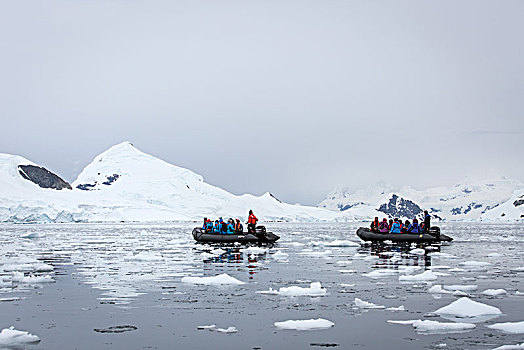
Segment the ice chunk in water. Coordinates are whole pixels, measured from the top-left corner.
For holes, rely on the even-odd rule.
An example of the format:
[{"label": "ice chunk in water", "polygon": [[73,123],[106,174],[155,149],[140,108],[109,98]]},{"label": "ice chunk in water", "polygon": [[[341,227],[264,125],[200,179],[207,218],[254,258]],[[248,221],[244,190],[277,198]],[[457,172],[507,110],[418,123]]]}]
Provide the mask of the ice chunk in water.
[{"label": "ice chunk in water", "polygon": [[404,282],[413,282],[426,281],[430,281],[437,280],[438,276],[433,272],[429,270],[422,272],[422,274],[414,275],[403,276],[399,276],[399,281]]},{"label": "ice chunk in water", "polygon": [[477,302],[473,301],[467,297],[463,297],[455,301],[450,304],[435,311],[434,313],[442,316],[447,315],[466,318],[467,317],[471,318],[486,315],[500,315],[503,313],[497,308],[492,306]]},{"label": "ice chunk in water", "polygon": [[495,296],[507,294],[506,290],[502,289],[487,289],[480,294],[482,294],[490,296]]},{"label": "ice chunk in water", "polygon": [[452,291],[456,291],[469,292],[474,291],[478,289],[478,286],[476,285],[446,285],[443,287],[445,290]]},{"label": "ice chunk in water", "polygon": [[277,328],[291,330],[308,330],[323,329],[333,327],[334,323],[326,319],[318,318],[319,319],[299,320],[290,320],[279,322],[275,322],[274,324]]},{"label": "ice chunk in water", "polygon": [[507,333],[516,334],[520,334],[524,333],[524,321],[520,321],[522,322],[515,322],[497,323],[492,325],[486,326],[489,328],[499,330]]},{"label": "ice chunk in water", "polygon": [[367,309],[383,309],[386,307],[382,305],[379,305],[369,302],[364,301],[358,298],[355,298],[354,301],[356,307]]},{"label": "ice chunk in water", "polygon": [[327,290],[321,286],[321,282],[315,282],[311,283],[309,288],[305,287],[294,286],[288,287],[283,287],[278,290],[274,290],[270,288],[268,291],[259,291],[256,293],[265,294],[270,294],[286,296],[321,296],[326,294]]},{"label": "ice chunk in water", "polygon": [[422,333],[435,334],[439,334],[459,332],[467,331],[476,327],[474,324],[468,323],[442,322],[427,320],[423,320],[417,319],[419,320],[397,321],[389,320],[386,322],[397,324],[408,325],[412,325],[414,329],[418,332]]},{"label": "ice chunk in water", "polygon": [[238,285],[245,284],[245,282],[240,281],[235,278],[228,275],[224,273],[216,276],[208,277],[183,277],[180,282],[197,284],[212,285]]},{"label": "ice chunk in water", "polygon": [[32,344],[40,342],[40,338],[38,336],[30,334],[29,332],[16,330],[12,325],[11,327],[4,329],[0,332],[0,346],[13,347],[22,346],[25,344]]},{"label": "ice chunk in water", "polygon": [[508,345],[503,345],[499,347],[492,349],[495,350],[515,350],[524,349],[524,343],[520,343],[522,344]]}]

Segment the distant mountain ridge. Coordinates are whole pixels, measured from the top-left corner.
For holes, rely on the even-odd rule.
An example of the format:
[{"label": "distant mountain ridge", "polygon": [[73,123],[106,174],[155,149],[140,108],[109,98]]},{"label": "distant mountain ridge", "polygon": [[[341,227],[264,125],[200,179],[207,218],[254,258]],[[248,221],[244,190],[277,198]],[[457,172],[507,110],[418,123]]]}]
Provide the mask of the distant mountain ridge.
[{"label": "distant mountain ridge", "polygon": [[236,196],[222,189],[205,183],[203,177],[189,170],[168,163],[155,157],[140,151],[127,141],[110,148],[96,157],[90,164],[85,167],[71,186],[55,174],[22,157],[0,153],[0,222],[70,222],[171,221],[200,220],[204,217],[216,218],[223,217],[246,218],[248,209],[253,209],[262,220],[297,221],[316,221],[335,220],[338,214],[321,208],[286,204],[278,200],[269,192],[259,197],[248,194]]},{"label": "distant mountain ridge", "polygon": [[390,185],[382,183],[360,190],[351,190],[347,188],[336,189],[329,193],[326,197],[318,206],[327,209],[340,211],[344,217],[362,218],[378,216],[412,218],[420,214],[423,210],[427,210],[434,218],[451,221],[496,220],[512,221],[524,219],[524,206],[515,204],[524,203],[524,184],[518,181],[504,178],[500,178],[493,181],[459,184],[452,187],[437,187],[424,190],[416,190],[410,187],[395,189]]},{"label": "distant mountain ridge", "polygon": [[238,196],[206,183],[203,177],[190,170],[179,167],[140,151],[127,141],[112,147],[99,155],[85,168],[71,185],[52,172],[20,156],[5,154],[0,154],[0,222],[34,223],[57,222],[135,222],[200,220],[204,217],[245,218],[250,208],[264,221],[370,221],[374,216],[412,218],[421,214],[423,210],[428,210],[434,218],[453,221],[484,220],[521,221],[524,217],[524,185],[517,181],[502,178],[495,181],[416,190],[409,187],[397,189],[383,182],[361,190],[342,188],[333,191],[316,207],[293,205],[282,202],[269,192],[261,196],[246,194]]}]

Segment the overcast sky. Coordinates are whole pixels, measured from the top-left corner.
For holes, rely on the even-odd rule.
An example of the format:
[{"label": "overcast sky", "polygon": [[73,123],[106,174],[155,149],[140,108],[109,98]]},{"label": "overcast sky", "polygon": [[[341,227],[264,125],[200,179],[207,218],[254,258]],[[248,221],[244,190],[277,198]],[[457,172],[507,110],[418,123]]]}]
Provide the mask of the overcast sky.
[{"label": "overcast sky", "polygon": [[117,1],[0,1],[0,152],[22,155],[71,181],[98,153],[126,139],[143,151],[203,175],[206,181],[237,194],[249,192],[259,195],[269,190],[284,201],[315,205],[335,186],[361,188],[379,181],[419,188],[457,183],[464,178],[504,175],[524,181],[524,1],[329,1],[197,1]]}]

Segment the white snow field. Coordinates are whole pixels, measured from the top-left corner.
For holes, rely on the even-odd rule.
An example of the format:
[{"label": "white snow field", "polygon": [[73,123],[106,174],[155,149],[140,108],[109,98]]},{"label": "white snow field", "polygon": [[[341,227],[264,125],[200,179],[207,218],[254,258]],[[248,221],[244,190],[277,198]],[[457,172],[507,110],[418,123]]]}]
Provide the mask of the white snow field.
[{"label": "white snow field", "polygon": [[[170,164],[151,155],[141,152],[129,142],[122,142],[103,152],[87,165],[72,184],[72,190],[66,189],[58,190],[42,188],[19,174],[19,165],[39,165],[20,156],[0,153],[0,222],[46,223],[52,222],[154,222],[200,220],[204,217],[232,217],[246,219],[248,209],[253,209],[260,218],[267,221],[367,221],[376,216],[382,217],[387,215],[377,210],[382,204],[388,204],[394,194],[400,196],[392,205],[398,210],[405,208],[404,200],[411,200],[421,208],[430,209],[433,215],[445,220],[456,221],[482,220],[487,221],[509,221],[520,220],[524,214],[524,183],[503,178],[482,183],[461,184],[450,188],[440,187],[420,191],[407,187],[396,190],[386,185],[381,185],[365,190],[351,191],[342,189],[334,191],[316,207],[285,204],[268,192],[259,197],[249,194],[236,196],[220,188],[207,184],[201,176],[190,170]],[[332,247],[352,246],[352,242],[343,239],[325,244]]]},{"label": "white snow field", "polygon": [[298,331],[314,330],[330,328],[334,326],[334,323],[326,319],[318,318],[319,319],[296,320],[290,320],[273,323],[278,328],[288,330],[300,330]]}]

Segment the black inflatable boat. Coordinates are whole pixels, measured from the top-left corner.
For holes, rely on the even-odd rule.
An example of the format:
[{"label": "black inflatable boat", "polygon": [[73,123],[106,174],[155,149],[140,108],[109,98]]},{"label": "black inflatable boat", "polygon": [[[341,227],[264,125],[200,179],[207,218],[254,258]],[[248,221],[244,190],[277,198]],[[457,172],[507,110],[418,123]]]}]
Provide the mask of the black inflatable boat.
[{"label": "black inflatable boat", "polygon": [[258,226],[256,229],[256,234],[246,232],[235,234],[207,233],[199,227],[193,229],[192,234],[195,240],[199,242],[210,243],[233,243],[237,242],[242,243],[272,243],[277,241],[280,237],[271,232],[266,232],[265,226]]},{"label": "black inflatable boat", "polygon": [[416,243],[433,243],[445,241],[445,242],[449,242],[454,239],[446,235],[440,234],[440,228],[435,226],[430,228],[429,233],[418,234],[408,233],[387,233],[373,232],[368,228],[364,228],[362,227],[357,230],[357,236],[363,240],[368,241],[375,242],[384,241]]}]

